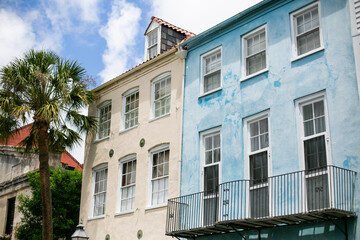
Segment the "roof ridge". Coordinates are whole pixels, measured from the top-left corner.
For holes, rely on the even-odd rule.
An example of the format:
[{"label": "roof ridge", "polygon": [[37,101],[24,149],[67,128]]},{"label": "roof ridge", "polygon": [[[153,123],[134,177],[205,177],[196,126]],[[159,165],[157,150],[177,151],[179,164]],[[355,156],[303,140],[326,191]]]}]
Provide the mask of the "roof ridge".
[{"label": "roof ridge", "polygon": [[176,26],[168,22],[163,20],[163,19],[153,16],[152,15],[151,20],[153,20],[160,24],[160,25],[164,25],[184,34],[187,36],[191,36],[192,37],[196,35],[196,34],[179,27]]}]

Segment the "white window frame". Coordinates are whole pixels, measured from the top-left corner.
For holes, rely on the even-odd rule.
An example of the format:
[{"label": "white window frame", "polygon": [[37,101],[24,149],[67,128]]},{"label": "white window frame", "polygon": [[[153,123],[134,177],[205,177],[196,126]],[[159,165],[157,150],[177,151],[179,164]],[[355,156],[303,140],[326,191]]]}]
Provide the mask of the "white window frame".
[{"label": "white window frame", "polygon": [[[147,209],[155,208],[160,207],[167,206],[167,201],[169,198],[169,188],[170,180],[169,182],[170,170],[170,162],[171,156],[170,145],[168,144],[163,144],[151,149],[149,152],[149,181],[148,190],[149,188],[148,195],[148,205]],[[152,195],[153,191],[152,187],[152,183],[154,179],[152,177],[153,159],[153,155],[158,153],[160,152],[167,151],[165,150],[169,150],[169,161],[168,165],[169,167],[167,176],[162,176],[161,179],[168,178],[168,190],[167,188],[168,194],[168,198],[164,200],[166,201],[164,203],[154,204],[152,204]],[[158,180],[161,178],[158,178],[154,180]]]},{"label": "white window frame", "polygon": [[[201,56],[201,72],[200,91],[200,97],[203,96],[210,94],[219,90],[222,89],[222,64],[223,60],[222,46],[220,46],[202,55]],[[221,63],[220,70],[220,85],[219,87],[214,89],[207,92],[204,92],[204,59],[212,55],[217,53],[219,50],[221,54],[221,58],[220,63]]]},{"label": "white window frame", "polygon": [[104,214],[100,215],[94,216],[95,194],[95,187],[96,173],[104,170],[108,170],[108,164],[106,163],[104,163],[97,166],[92,169],[92,188],[91,193],[92,193],[91,197],[90,210],[90,216],[92,216],[88,219],[93,219],[102,218],[105,216],[106,210],[106,200],[107,200],[106,196],[107,190],[108,172],[107,171],[106,182],[105,201],[105,205]]},{"label": "white window frame", "polygon": [[[318,1],[302,8],[290,14],[291,23],[292,35],[292,41],[293,57],[290,61],[294,61],[299,59],[305,57],[322,50],[324,49],[323,40],[322,28],[322,24],[321,9],[320,2]],[[296,34],[297,30],[296,25],[296,17],[312,9],[314,8],[318,8],[319,24],[319,29],[320,47],[317,48],[303,54],[299,55],[298,54],[297,38]]]},{"label": "white window frame", "polygon": [[[160,75],[153,80],[151,84],[152,88],[151,93],[151,105],[152,113],[151,115],[153,120],[170,114],[171,112],[171,76],[171,72],[167,72]],[[155,110],[156,112],[155,105],[155,84],[165,80],[166,81],[169,77],[170,79],[170,93],[166,96],[162,97],[162,99],[169,97],[170,105],[169,112],[166,113],[158,116],[155,115]]]},{"label": "white window frame", "polygon": [[[304,141],[309,139],[324,135],[325,137],[326,157],[327,165],[332,165],[331,145],[328,115],[327,100],[325,91],[320,91],[322,92],[315,93],[295,100],[296,112],[297,128],[298,136],[299,142],[298,140],[299,162],[300,170],[305,171],[306,169],[305,163],[304,148]],[[326,131],[318,134],[314,134],[310,136],[305,137],[304,134],[303,120],[302,107],[309,104],[320,101],[318,100],[323,100],[324,106],[325,121],[326,127]],[[303,184],[302,188],[303,195],[302,203],[303,205],[302,207],[306,212],[308,207],[307,204],[307,195],[306,184]],[[328,174],[328,178],[329,184],[330,182],[330,175],[328,172],[327,166],[325,170],[317,174]],[[305,173],[303,178],[312,177],[313,174],[307,174]],[[329,194],[334,194],[333,188],[329,190]],[[330,207],[335,203],[330,202]],[[328,185],[329,189],[331,187],[331,184]]]},{"label": "white window frame", "polygon": [[[97,128],[96,137],[96,141],[99,141],[110,137],[111,133],[111,120],[112,104],[111,100],[108,100],[104,102],[97,107],[97,116],[99,120],[99,123]],[[100,124],[104,124],[105,123],[100,123],[101,115],[100,117],[101,111],[102,109],[107,107],[110,106],[111,106],[110,115],[110,119],[105,122],[110,122],[109,131],[109,135],[101,138],[99,136]]]},{"label": "white window frame", "polygon": [[[242,72],[243,72],[241,81],[243,81],[268,71],[268,44],[268,36],[267,24],[265,24],[261,26],[248,33],[243,36],[242,37]],[[247,67],[246,69],[248,55],[247,57],[247,40],[252,37],[259,34],[260,33],[264,31],[265,33],[265,50],[266,66],[265,68],[258,71],[249,75],[247,75]]]},{"label": "white window frame", "polygon": [[[219,185],[221,184],[222,162],[223,147],[222,144],[222,131],[221,127],[217,127],[212,129],[211,129],[201,132],[200,133],[200,151],[201,167],[200,171],[201,179],[201,191],[204,191],[204,168],[209,166],[218,165],[219,165]],[[220,161],[215,163],[210,164],[206,164],[205,161],[205,145],[204,138],[208,136],[217,134],[218,132],[220,135]]]},{"label": "white window frame", "polygon": [[[325,90],[314,94],[303,97],[299,99],[295,100],[296,110],[297,127],[298,135],[299,142],[298,142],[300,170],[305,170],[305,166],[304,145],[304,141],[308,139],[317,137],[325,134],[326,153],[327,165],[332,165],[330,133],[329,128],[328,113],[326,95]],[[303,123],[302,106],[318,101],[323,99],[324,103],[324,109],[325,117],[326,131],[321,133],[312,135],[307,137],[304,136]]]},{"label": "white window frame", "polygon": [[[201,214],[200,219],[201,223],[204,224],[205,218],[205,205],[204,201],[215,197],[216,196],[208,195],[205,196],[205,184],[204,180],[205,174],[205,167],[209,167],[213,166],[218,165],[218,182],[219,186],[218,190],[220,195],[220,185],[222,182],[222,156],[223,152],[222,137],[222,129],[220,125],[219,127],[217,127],[200,132],[200,159],[201,163],[200,174],[201,181],[200,179],[201,192],[203,192],[203,198],[201,201],[200,206],[200,210]],[[221,135],[220,136],[220,161],[216,162],[217,163],[206,164],[205,155],[206,148],[205,147],[205,138],[209,136],[215,135],[217,134]],[[218,204],[218,216],[220,215],[219,214],[222,210],[220,201],[221,197],[219,195]]]},{"label": "white window frame", "polygon": [[[133,126],[126,128],[126,111],[125,113],[126,107],[126,98],[134,94],[139,93],[139,104],[140,106],[140,95],[139,88],[137,87],[134,88],[129,90],[123,94],[122,99],[122,128],[121,132],[124,131],[129,130],[138,126],[138,122]],[[139,119],[139,105],[138,107],[137,109],[138,113],[138,117]]]},{"label": "white window frame", "polygon": [[[245,172],[244,173],[245,179],[250,179],[250,155],[251,155],[265,151],[269,152],[267,158],[268,162],[268,178],[272,177],[272,169],[271,148],[272,150],[271,143],[271,131],[270,110],[266,110],[248,117],[244,119],[244,123],[243,127],[244,131],[244,157],[245,155],[244,168]],[[268,120],[268,132],[269,144],[267,148],[260,149],[256,151],[252,152],[251,150],[250,133],[250,124],[256,121],[258,121],[265,118],[269,119]],[[247,186],[247,192],[250,193],[250,190],[263,187],[268,185],[269,199],[269,216],[272,216],[272,191],[270,182],[266,183],[260,184],[259,185],[250,187],[251,185]],[[247,194],[246,198],[248,203],[249,203],[246,207],[246,211],[247,217],[251,217],[250,198],[250,194]]]},{"label": "white window frame", "polygon": [[[148,60],[150,59],[149,50],[151,48],[156,45],[157,45],[157,54],[154,56],[156,56],[160,53],[161,41],[160,43],[161,37],[161,26],[159,26],[149,31],[146,35],[146,60]],[[149,35],[150,35],[154,33],[156,31],[157,33],[157,40],[156,44],[149,46],[149,39],[148,41]]]},{"label": "white window frame", "polygon": [[[130,162],[135,161],[137,162],[136,154],[131,154],[129,155],[124,157],[119,160],[119,182],[118,187],[119,185],[118,192],[118,199],[116,208],[117,212],[117,214],[116,215],[129,213],[134,212],[135,207],[136,191],[136,180],[135,178],[135,183],[128,185],[125,187],[130,187],[134,186],[135,188],[134,204],[134,208],[125,210],[126,211],[121,211],[122,195],[122,191],[123,187],[122,186],[122,175],[123,165]],[[136,170],[138,169],[135,169],[135,177],[136,175]]]}]

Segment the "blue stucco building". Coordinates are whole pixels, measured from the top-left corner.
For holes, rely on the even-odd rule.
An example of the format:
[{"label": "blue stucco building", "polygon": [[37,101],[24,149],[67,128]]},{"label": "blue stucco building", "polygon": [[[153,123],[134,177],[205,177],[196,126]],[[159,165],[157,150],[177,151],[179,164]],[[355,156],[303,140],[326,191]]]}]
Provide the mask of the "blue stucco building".
[{"label": "blue stucco building", "polygon": [[359,171],[360,167],[360,117],[359,90],[351,28],[353,0],[265,0],[183,43],[181,47],[187,50],[184,85],[183,125],[181,171],[181,197],[168,200],[167,235],[181,238],[200,239],[360,239],[360,225],[358,220],[360,199]]}]

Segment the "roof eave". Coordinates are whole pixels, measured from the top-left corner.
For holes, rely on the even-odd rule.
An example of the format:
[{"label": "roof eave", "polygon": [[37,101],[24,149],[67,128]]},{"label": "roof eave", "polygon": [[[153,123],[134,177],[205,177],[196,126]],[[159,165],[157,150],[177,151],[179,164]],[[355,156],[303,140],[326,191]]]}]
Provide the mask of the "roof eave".
[{"label": "roof eave", "polygon": [[111,85],[115,82],[120,80],[134,73],[135,72],[140,70],[148,66],[149,65],[154,63],[168,56],[177,51],[178,47],[174,47],[161,54],[149,60],[144,62],[137,66],[127,71],[108,81],[93,89],[92,91],[96,93],[107,87]]}]

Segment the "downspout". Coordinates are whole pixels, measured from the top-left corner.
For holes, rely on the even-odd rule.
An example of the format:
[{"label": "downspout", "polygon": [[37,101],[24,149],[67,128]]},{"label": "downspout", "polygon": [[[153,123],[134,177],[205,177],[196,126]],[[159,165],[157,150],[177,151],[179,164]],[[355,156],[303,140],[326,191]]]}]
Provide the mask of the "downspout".
[{"label": "downspout", "polygon": [[186,67],[185,60],[187,56],[187,50],[183,49],[182,48],[181,50],[179,45],[175,48],[177,48],[177,52],[175,54],[181,61],[183,64],[182,86],[181,93],[181,98],[182,102],[181,107],[182,112],[181,110],[180,124],[181,128],[179,146],[180,153],[180,157],[178,165],[179,172],[178,179],[179,179],[178,186],[179,192],[179,196],[181,196],[181,174],[182,164],[183,148],[182,150],[183,142],[183,132],[184,128],[183,123],[184,107],[184,103],[185,81],[185,73]]}]

